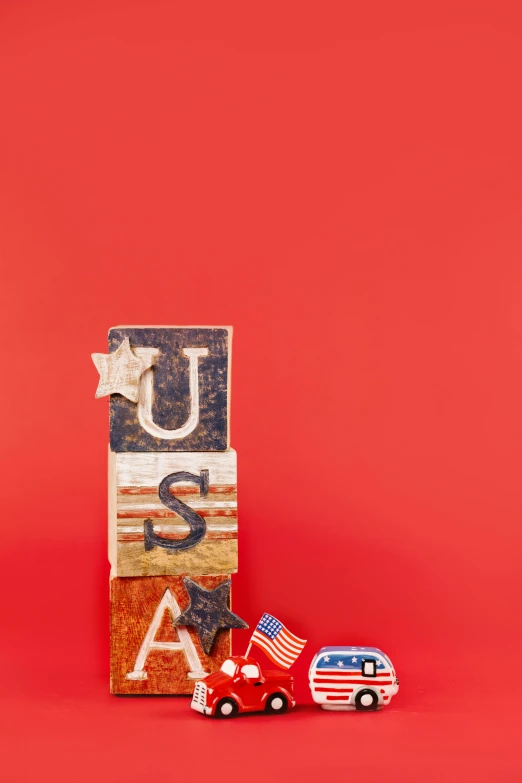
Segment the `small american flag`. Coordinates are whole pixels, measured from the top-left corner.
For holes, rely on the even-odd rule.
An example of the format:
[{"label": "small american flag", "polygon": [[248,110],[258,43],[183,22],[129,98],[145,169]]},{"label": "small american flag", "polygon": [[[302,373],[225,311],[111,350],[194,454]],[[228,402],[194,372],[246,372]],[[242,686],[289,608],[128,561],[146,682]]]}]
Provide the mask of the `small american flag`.
[{"label": "small american flag", "polygon": [[265,613],[262,617],[253,633],[250,641],[250,645],[254,644],[262,649],[270,660],[279,667],[288,670],[298,657],[307,642],[295,636],[279,621],[269,614]]}]

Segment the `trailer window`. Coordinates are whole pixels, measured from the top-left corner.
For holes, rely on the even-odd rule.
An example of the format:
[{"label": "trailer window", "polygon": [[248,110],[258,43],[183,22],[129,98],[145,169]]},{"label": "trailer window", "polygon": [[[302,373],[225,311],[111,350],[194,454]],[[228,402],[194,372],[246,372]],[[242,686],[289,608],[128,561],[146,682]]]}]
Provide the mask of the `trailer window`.
[{"label": "trailer window", "polygon": [[369,677],[376,677],[376,661],[374,660],[362,659],[362,675]]}]

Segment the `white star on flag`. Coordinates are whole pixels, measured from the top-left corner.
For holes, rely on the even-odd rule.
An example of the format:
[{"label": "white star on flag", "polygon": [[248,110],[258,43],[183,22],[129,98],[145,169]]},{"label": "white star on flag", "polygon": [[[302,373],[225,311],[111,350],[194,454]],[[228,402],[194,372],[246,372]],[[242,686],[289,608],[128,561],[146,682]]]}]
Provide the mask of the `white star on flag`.
[{"label": "white star on flag", "polygon": [[344,665],[343,661],[339,661],[337,665],[340,667],[343,667]]},{"label": "white star on flag", "polygon": [[357,658],[355,657],[352,658],[352,663],[355,663],[353,664],[357,663]]},{"label": "white star on flag", "polygon": [[330,661],[330,657],[328,656],[324,656],[324,660],[325,662],[329,662]]},{"label": "white star on flag", "polygon": [[129,338],[125,338],[115,352],[109,354],[93,353],[92,359],[100,375],[100,380],[94,397],[98,398],[112,394],[118,393],[135,403],[138,403],[140,380],[142,373],[153,365],[153,359],[146,359],[136,356],[130,346]]}]

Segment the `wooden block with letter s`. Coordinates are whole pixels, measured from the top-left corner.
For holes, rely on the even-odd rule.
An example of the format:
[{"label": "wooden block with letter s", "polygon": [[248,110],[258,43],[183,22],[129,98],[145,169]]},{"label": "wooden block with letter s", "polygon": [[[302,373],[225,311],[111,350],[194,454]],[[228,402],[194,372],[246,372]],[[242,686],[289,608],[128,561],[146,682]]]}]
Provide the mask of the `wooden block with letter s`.
[{"label": "wooden block with letter s", "polygon": [[236,452],[230,449],[224,452],[162,453],[109,453],[109,556],[112,577],[125,577],[192,574],[201,575],[231,574],[237,571],[238,554],[237,539],[237,483]]},{"label": "wooden block with letter s", "polygon": [[[183,577],[143,577],[139,578],[114,578],[110,582],[111,652],[111,692],[117,694],[189,694],[193,692],[196,682],[208,674],[217,671],[230,654],[231,646],[231,631],[227,628],[216,629],[209,653],[205,653],[196,629],[188,625],[176,625],[176,621],[189,605],[190,601]],[[225,577],[194,577],[201,589],[211,591],[228,581]]]}]

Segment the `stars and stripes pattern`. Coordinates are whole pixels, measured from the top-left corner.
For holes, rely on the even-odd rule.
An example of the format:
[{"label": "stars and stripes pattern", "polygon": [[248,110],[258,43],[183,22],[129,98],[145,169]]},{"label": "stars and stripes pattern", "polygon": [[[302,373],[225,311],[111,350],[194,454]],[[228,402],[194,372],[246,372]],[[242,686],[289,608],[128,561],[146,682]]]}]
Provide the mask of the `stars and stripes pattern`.
[{"label": "stars and stripes pattern", "polygon": [[[319,655],[319,659],[312,664],[310,682],[311,691],[315,701],[319,703],[330,702],[351,703],[354,692],[362,686],[369,685],[379,690],[379,702],[387,703],[391,696],[385,693],[384,687],[393,685],[395,678],[391,663],[382,652],[372,648],[353,647],[339,651],[331,647],[326,655]],[[375,674],[371,677],[364,674],[363,667],[364,662],[375,662]]]},{"label": "stars and stripes pattern", "polygon": [[362,661],[375,660],[377,668],[384,668],[385,664],[380,658],[372,654],[357,652],[356,648],[351,652],[339,654],[333,653],[324,656],[317,662],[317,669],[332,669],[339,668],[345,670],[349,670],[362,671]]},{"label": "stars and stripes pattern", "polygon": [[252,635],[250,643],[257,646],[262,649],[270,660],[282,669],[289,669],[301,653],[307,641],[299,638],[294,635],[278,620],[269,614],[264,613]]}]

